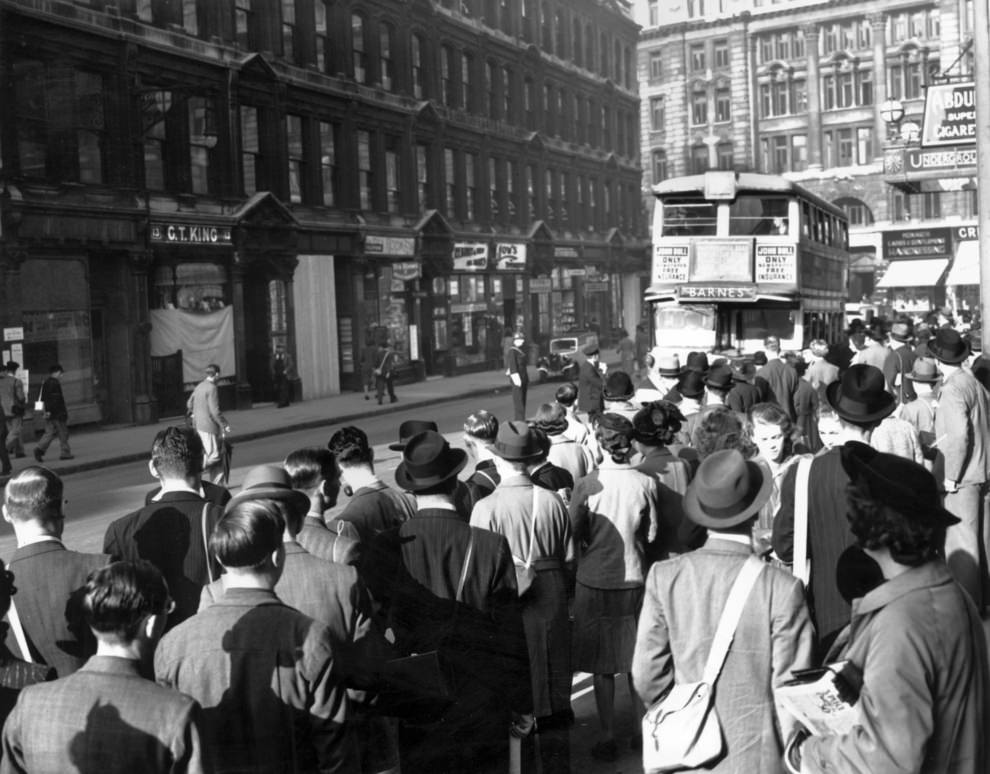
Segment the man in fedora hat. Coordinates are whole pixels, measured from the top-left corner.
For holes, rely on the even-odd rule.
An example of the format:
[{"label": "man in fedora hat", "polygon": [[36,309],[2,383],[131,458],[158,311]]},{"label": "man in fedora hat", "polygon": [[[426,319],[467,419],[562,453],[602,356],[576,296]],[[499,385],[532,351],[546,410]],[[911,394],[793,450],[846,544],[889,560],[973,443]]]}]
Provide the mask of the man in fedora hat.
[{"label": "man in fedora hat", "polygon": [[917,357],[911,344],[913,333],[913,324],[908,318],[902,318],[892,324],[889,334],[889,347],[897,359],[897,371],[894,383],[895,395],[902,406],[915,399],[916,395],[913,388],[913,382],[907,378]]},{"label": "man in fedora hat", "polygon": [[453,500],[458,474],[467,464],[467,453],[451,447],[441,434],[428,430],[410,439],[394,476],[399,487],[414,494],[416,513],[398,529],[400,569],[391,593],[390,619],[400,654],[423,653],[437,650],[454,671],[457,687],[453,705],[437,720],[403,719],[400,743],[403,772],[469,771],[472,760],[500,760],[507,756],[506,731],[527,734],[533,724],[528,654],[522,621],[512,555],[504,536],[466,524],[457,514]]},{"label": "man in fedora hat", "polygon": [[374,472],[374,453],[366,434],[360,428],[349,426],[336,431],[328,442],[327,447],[334,455],[340,474],[342,490],[350,499],[346,506],[327,526],[336,530],[336,522],[348,522],[354,526],[362,543],[367,545],[375,535],[398,526],[412,515],[414,508],[410,498],[386,485]]},{"label": "man in fedora hat", "polygon": [[[723,450],[709,455],[701,464],[682,501],[685,514],[709,535],[705,545],[696,550],[653,565],[647,577],[644,602],[639,620],[632,672],[636,692],[647,707],[664,697],[675,683],[701,681],[711,643],[734,581],[752,555],[751,531],[760,511],[773,492],[772,475],[764,464],[745,459],[737,450]],[[718,771],[735,772],[780,771],[779,762],[783,751],[778,728],[787,733],[792,724],[775,714],[772,690],[789,679],[793,670],[810,667],[813,657],[813,631],[800,582],[785,571],[771,565],[763,565],[744,605],[742,615],[714,693],[715,709],[724,729],[725,753],[716,766]]]},{"label": "man in fedora hat", "polygon": [[[874,429],[896,409],[896,401],[886,388],[886,381],[881,371],[873,366],[858,364],[850,366],[839,381],[828,385],[825,391],[826,402],[835,414],[838,425],[838,443],[812,459],[808,477],[807,514],[807,555],[811,560],[811,572],[808,587],[809,602],[823,653],[849,620],[850,605],[836,587],[836,568],[840,555],[855,542],[846,520],[844,494],[848,478],[841,464],[841,444],[850,441],[868,443]],[[773,522],[772,543],[777,556],[785,562],[793,562],[796,488],[798,465],[792,465],[785,474],[781,487],[781,506]]]},{"label": "man in fedora hat", "polygon": [[937,479],[944,480],[944,456],[939,449],[935,432],[935,418],[936,412],[935,387],[940,378],[935,361],[928,358],[915,358],[910,372],[905,375],[905,380],[910,386],[915,398],[901,407],[900,418],[910,423],[917,432],[925,460],[924,464],[927,469],[935,474]]},{"label": "man in fedora hat", "polygon": [[438,431],[438,427],[436,422],[428,420],[408,420],[401,423],[398,430],[399,440],[395,443],[389,444],[388,448],[393,451],[403,451],[410,438],[416,435],[427,430]]},{"label": "man in fedora hat", "polygon": [[859,352],[865,347],[866,333],[866,325],[861,318],[852,319],[845,331],[845,340],[834,344],[830,347],[829,360],[836,365],[841,373],[848,369]]},{"label": "man in fedora hat", "polygon": [[529,646],[534,711],[542,734],[551,728],[561,733],[550,734],[556,754],[544,750],[550,770],[570,770],[555,760],[567,756],[567,725],[572,716],[570,702],[570,626],[568,618],[567,579],[574,554],[569,515],[559,495],[535,484],[528,471],[532,462],[546,456],[538,431],[519,421],[501,425],[493,449],[501,481],[493,496],[477,502],[472,512],[471,524],[505,536],[515,562],[530,565],[535,573],[532,585],[522,598],[523,621]]},{"label": "man in fedora hat", "polygon": [[898,358],[886,345],[887,336],[883,319],[875,318],[870,323],[866,330],[866,338],[864,346],[853,359],[852,364],[863,364],[872,365],[882,371],[886,380],[888,391],[895,395],[894,386],[898,371]]},{"label": "man in fedora hat", "polygon": [[[274,586],[274,592],[283,603],[326,625],[330,630],[335,659],[335,668],[350,689],[367,689],[373,685],[372,675],[380,673],[388,646],[383,635],[372,623],[373,616],[371,599],[355,568],[315,556],[303,548],[297,540],[310,506],[310,498],[292,486],[292,479],[282,466],[267,464],[252,468],[246,475],[241,489],[226,506],[225,513],[229,513],[243,503],[272,502],[281,515],[285,526],[282,537],[284,556],[281,574]],[[203,609],[224,598],[226,574],[203,588],[199,610]]]},{"label": "man in fedora hat", "polygon": [[675,355],[655,355],[649,352],[645,357],[644,364],[646,373],[634,396],[634,401],[640,405],[664,399],[670,391],[676,384],[676,380],[680,370],[679,358]]},{"label": "man in fedora hat", "polygon": [[943,482],[946,508],[960,519],[960,523],[949,529],[946,538],[946,553],[949,567],[954,576],[971,595],[979,610],[983,610],[990,599],[986,567],[988,532],[987,514],[984,501],[985,485],[990,475],[990,450],[987,436],[990,419],[990,395],[963,364],[970,354],[969,344],[952,328],[938,328],[929,344],[929,348],[938,363],[942,378],[934,429],[939,448],[944,455],[945,467]]},{"label": "man in fedora hat", "polygon": [[842,463],[851,485],[843,502],[858,545],[879,566],[885,582],[855,601],[849,638],[829,660],[850,662],[864,678],[854,727],[846,733],[796,739],[789,747],[788,764],[800,772],[983,772],[990,769],[990,738],[985,730],[990,703],[990,672],[983,624],[973,603],[948,571],[941,551],[946,529],[952,530],[958,520],[941,506],[937,481],[919,465],[894,455],[881,454],[863,444],[851,443],[842,449]]},{"label": "man in fedora hat", "polygon": [[626,372],[621,370],[617,370],[609,373],[606,378],[603,393],[603,412],[608,413],[617,413],[631,420],[640,407],[633,402],[635,391],[630,375]]},{"label": "man in fedora hat", "polygon": [[705,377],[705,407],[722,406],[727,404],[727,397],[733,386],[733,374],[731,366],[726,363],[712,367]]},{"label": "man in fedora hat", "polygon": [[581,349],[585,359],[580,363],[578,378],[578,410],[586,416],[595,416],[601,413],[603,408],[604,366],[600,362],[600,353],[597,340]]},{"label": "man in fedora hat", "polygon": [[525,420],[526,410],[526,402],[529,379],[526,354],[523,348],[525,344],[525,338],[522,332],[516,332],[506,356],[506,374],[509,378],[512,386],[512,394],[515,420]]}]

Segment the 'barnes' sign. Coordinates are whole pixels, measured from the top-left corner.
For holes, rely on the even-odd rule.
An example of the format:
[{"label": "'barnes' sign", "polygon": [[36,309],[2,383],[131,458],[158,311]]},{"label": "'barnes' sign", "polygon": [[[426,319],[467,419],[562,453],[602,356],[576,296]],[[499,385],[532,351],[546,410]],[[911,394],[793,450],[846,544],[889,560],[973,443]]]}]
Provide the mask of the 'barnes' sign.
[{"label": "'barnes' sign", "polygon": [[157,243],[176,244],[227,245],[232,244],[232,233],[230,227],[189,224],[179,224],[151,223],[150,240]]},{"label": "'barnes' sign", "polygon": [[976,134],[975,86],[973,82],[931,84],[927,86],[921,144],[925,146],[933,146],[963,144],[976,144]]}]

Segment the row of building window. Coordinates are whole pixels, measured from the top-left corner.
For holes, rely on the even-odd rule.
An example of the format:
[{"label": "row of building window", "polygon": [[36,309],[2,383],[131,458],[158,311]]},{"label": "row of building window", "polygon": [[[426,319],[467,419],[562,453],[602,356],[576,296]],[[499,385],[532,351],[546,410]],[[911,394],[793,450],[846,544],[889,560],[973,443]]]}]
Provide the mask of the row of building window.
[{"label": "row of building window", "polygon": [[[542,129],[550,136],[603,148],[630,157],[636,156],[638,147],[634,111],[616,110],[614,116],[610,107],[582,94],[571,95],[563,88],[548,80],[540,84],[528,75],[522,76],[511,67],[492,59],[483,59],[445,42],[440,47],[440,71],[436,95],[428,78],[429,40],[423,35],[414,32],[410,41],[409,58],[412,95],[418,99],[436,99],[445,106],[492,119],[522,126],[531,131]],[[351,74],[358,83],[376,84],[389,91],[402,90],[396,76],[395,28],[387,22],[379,22],[376,28],[361,14],[353,13],[350,22],[352,58]]]},{"label": "row of building window", "polygon": [[[688,174],[700,174],[710,169],[731,170],[735,169],[735,158],[732,142],[724,141],[710,146],[706,144],[695,144],[688,149],[688,153],[686,166]],[[670,164],[667,152],[662,149],[652,151],[652,182],[656,183],[671,177],[675,174]]]},{"label": "row of building window", "polygon": [[[587,17],[570,11],[567,3],[530,0],[442,0],[442,5],[464,16],[478,18],[490,27],[537,45],[547,53],[557,56],[630,90],[634,89],[633,36],[631,25],[629,40],[615,39]],[[276,49],[274,53],[299,66],[314,66],[323,71],[334,72],[334,0],[314,0],[304,3],[293,0],[234,0],[233,19],[234,43],[246,50]],[[191,35],[205,37],[206,32],[216,32],[205,22],[214,0],[77,0],[77,4],[104,10],[109,8],[120,14],[154,25],[178,27]],[[365,34],[369,17],[355,5],[350,20],[352,69],[355,79],[368,72],[370,43]],[[386,59],[395,52],[394,39],[381,47]],[[381,85],[394,76],[395,70],[383,72]],[[278,45],[260,46],[262,39]]]}]

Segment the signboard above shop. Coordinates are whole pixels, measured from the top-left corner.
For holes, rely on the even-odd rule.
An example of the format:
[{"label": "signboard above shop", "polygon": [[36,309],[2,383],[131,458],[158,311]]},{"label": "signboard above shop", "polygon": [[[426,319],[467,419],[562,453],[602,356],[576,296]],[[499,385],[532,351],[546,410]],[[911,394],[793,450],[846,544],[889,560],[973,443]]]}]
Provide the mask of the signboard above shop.
[{"label": "signboard above shop", "polygon": [[232,242],[232,229],[228,226],[218,226],[189,223],[152,223],[150,227],[150,241],[154,243],[230,246]]},{"label": "signboard above shop", "polygon": [[975,87],[973,81],[929,84],[926,88],[925,110],[921,138],[921,146],[938,146],[976,143],[976,110]]},{"label": "signboard above shop", "polygon": [[894,260],[917,259],[949,259],[952,255],[951,228],[932,228],[931,229],[891,230],[882,232],[883,259],[890,261]]},{"label": "signboard above shop", "polygon": [[496,251],[496,269],[500,271],[526,271],[527,244],[521,243],[496,243],[495,247]]},{"label": "signboard above shop", "polygon": [[483,271],[487,269],[489,261],[489,244],[485,242],[455,242],[453,249],[453,270],[462,272]]},{"label": "signboard above shop", "polygon": [[376,255],[402,257],[415,257],[415,237],[400,237],[369,234],[364,237],[364,251],[366,255]]}]

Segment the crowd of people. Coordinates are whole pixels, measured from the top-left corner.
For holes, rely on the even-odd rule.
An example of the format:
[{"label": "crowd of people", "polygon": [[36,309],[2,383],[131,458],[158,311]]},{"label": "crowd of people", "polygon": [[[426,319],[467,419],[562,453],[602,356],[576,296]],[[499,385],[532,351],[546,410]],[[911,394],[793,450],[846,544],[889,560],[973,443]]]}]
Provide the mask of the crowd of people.
[{"label": "crowd of people", "polygon": [[[78,553],[62,544],[64,483],[40,464],[17,472],[4,490],[3,512],[19,544],[0,580],[0,609],[7,612],[6,644],[0,655],[0,711],[4,718],[0,772],[480,772],[505,770],[518,744],[531,771],[569,772],[572,745],[586,745],[595,760],[615,761],[622,746],[643,749],[638,719],[676,686],[702,680],[725,606],[744,567],[760,560],[713,693],[725,744],[705,772],[984,772],[990,765],[986,719],[990,701],[990,668],[981,617],[988,598],[985,515],[990,397],[980,337],[941,327],[921,348],[909,322],[890,325],[851,326],[841,344],[814,341],[804,353],[785,352],[772,334],[760,353],[652,357],[609,372],[589,347],[577,384],[565,383],[527,419],[518,417],[526,386],[517,383],[513,420],[479,409],[464,419],[462,443],[454,445],[428,420],[403,421],[392,449],[402,454],[392,483],[380,478],[372,445],[361,427],[340,427],[323,446],[297,449],[280,462],[252,468],[235,494],[203,475],[213,456],[202,428],[168,427],[152,443],[148,470],[157,482],[138,509],[108,525],[101,554]],[[805,669],[846,661],[862,676],[852,727],[815,735],[782,708],[774,692]],[[572,739],[571,685],[576,671],[591,674],[598,719],[596,739]],[[628,681],[635,729],[617,721],[615,676]]]}]

